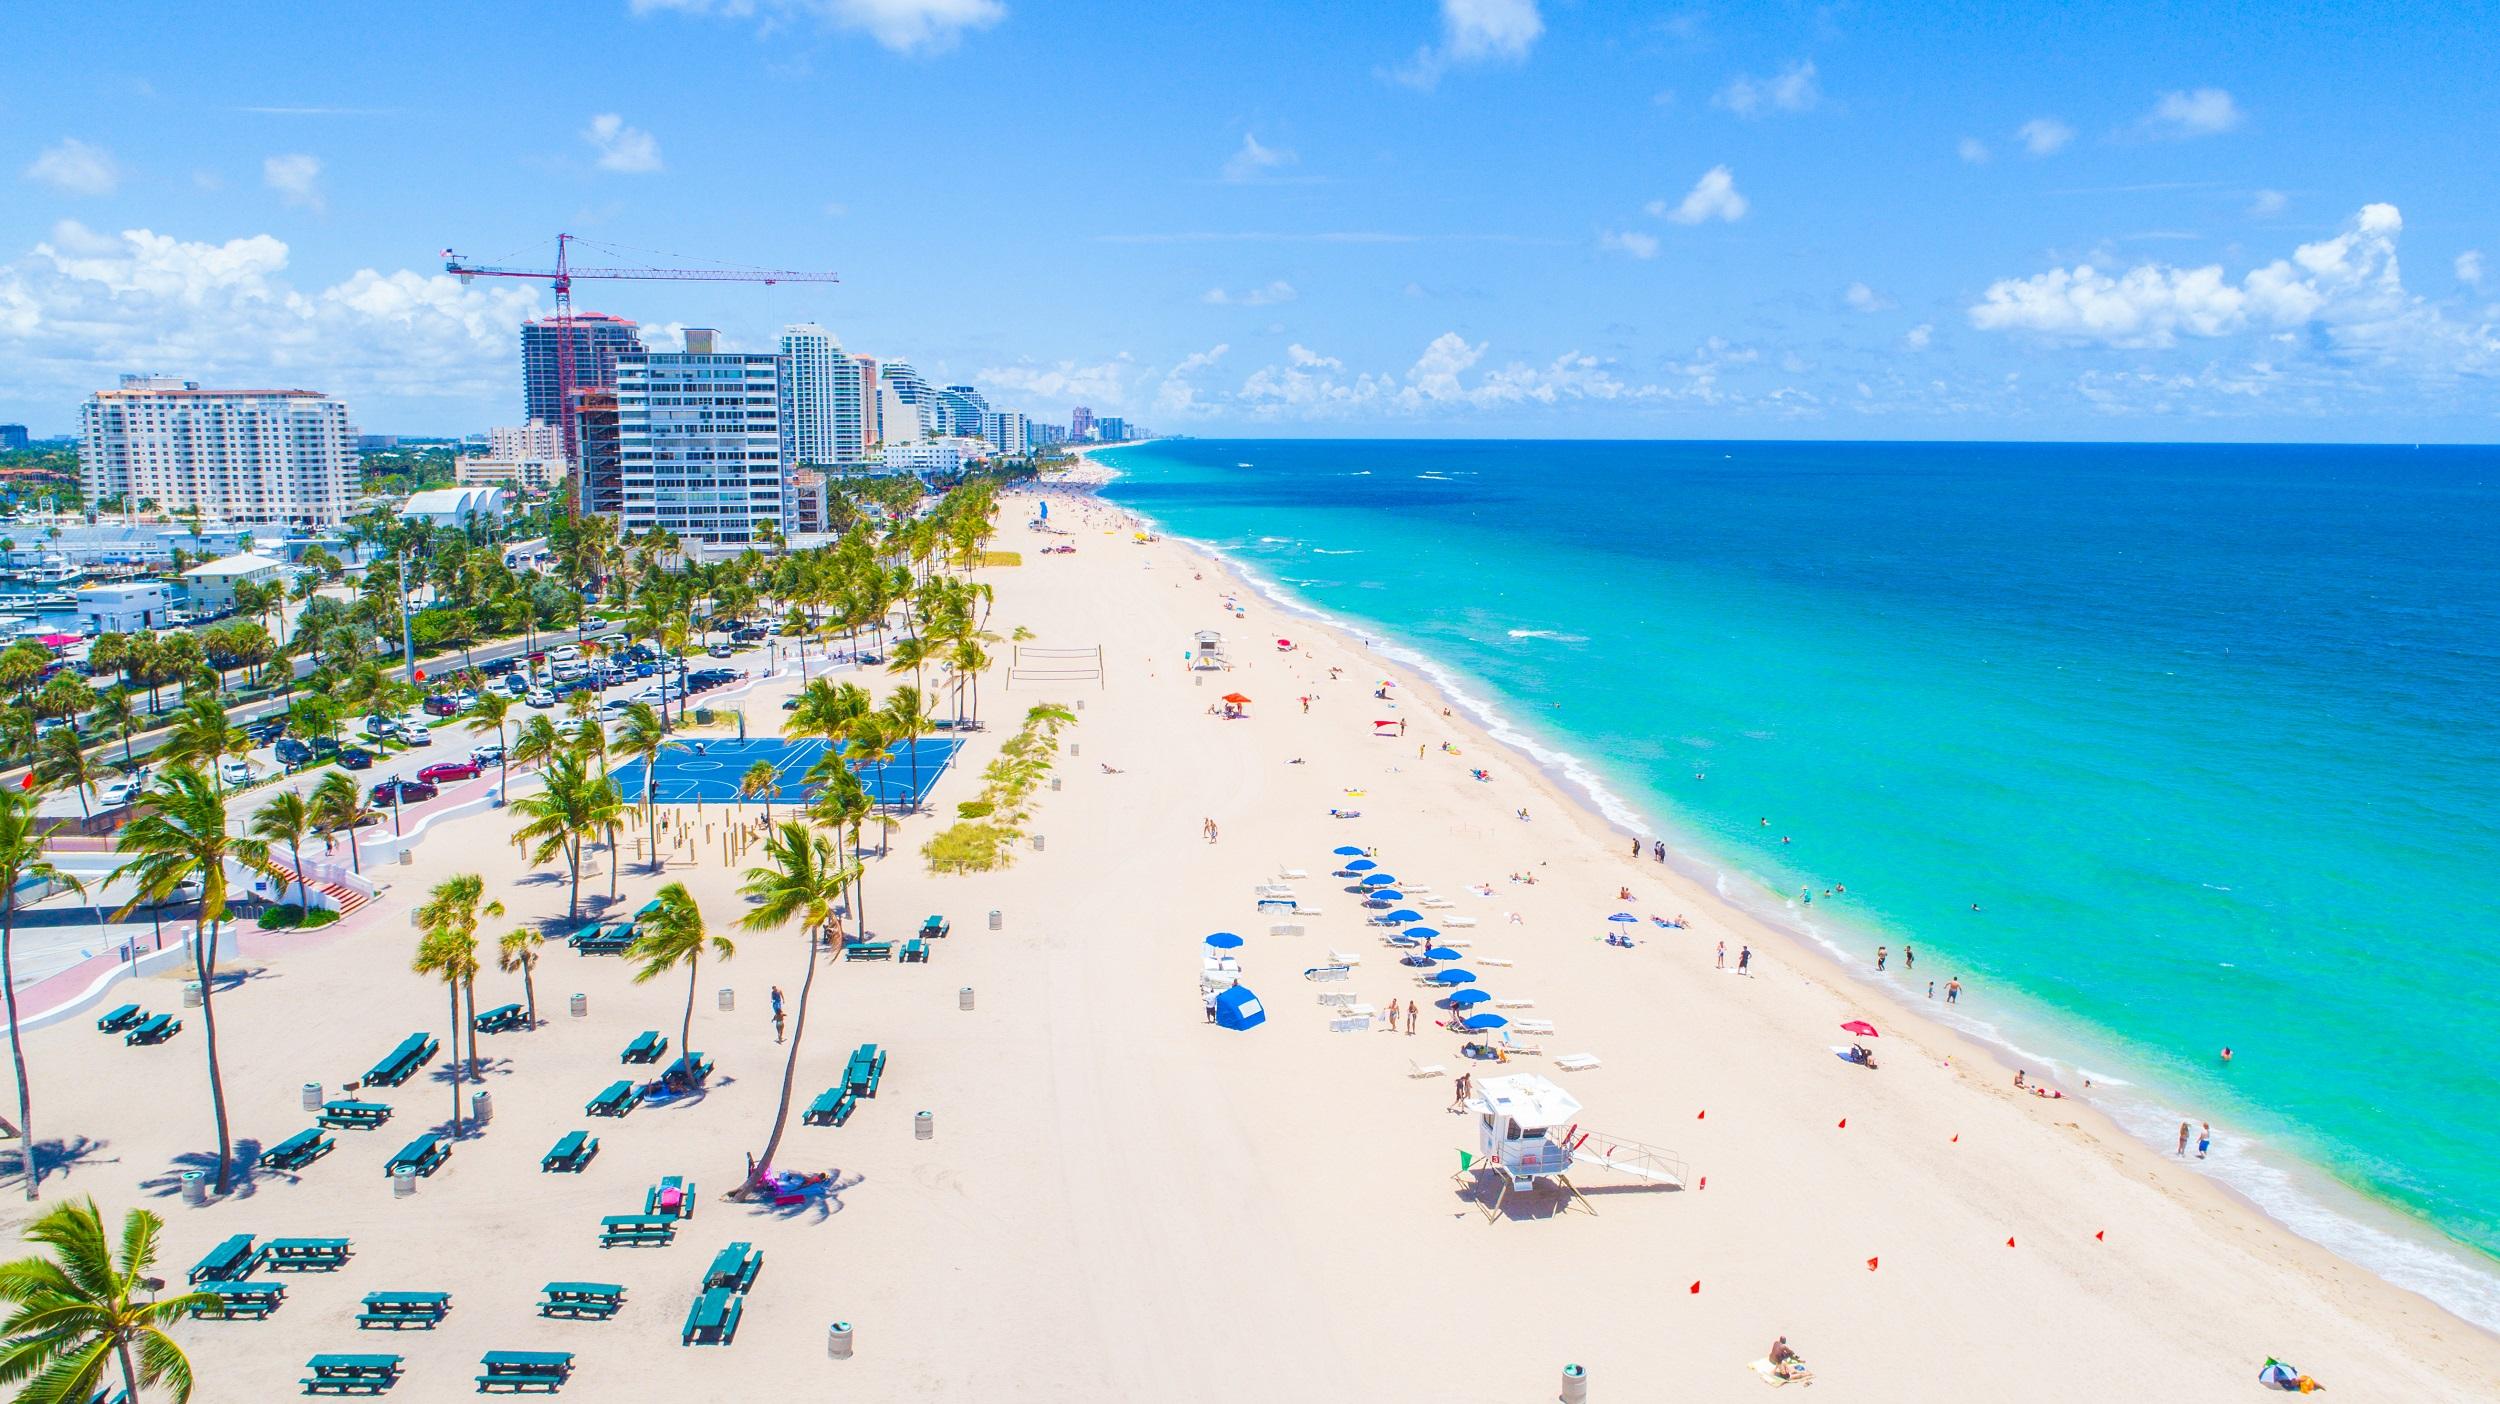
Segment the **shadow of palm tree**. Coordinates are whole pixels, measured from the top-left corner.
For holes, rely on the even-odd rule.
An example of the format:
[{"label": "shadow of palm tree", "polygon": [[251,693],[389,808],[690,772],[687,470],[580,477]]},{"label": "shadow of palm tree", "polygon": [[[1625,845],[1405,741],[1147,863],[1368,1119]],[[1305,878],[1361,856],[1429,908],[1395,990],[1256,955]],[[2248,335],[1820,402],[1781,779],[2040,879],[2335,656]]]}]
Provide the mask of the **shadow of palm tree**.
[{"label": "shadow of palm tree", "polygon": [[[160,1198],[178,1195],[181,1191],[185,1173],[196,1173],[213,1185],[218,1166],[213,1152],[184,1152],[175,1156],[165,1173],[142,1180],[139,1185],[143,1191]],[[246,1137],[234,1140],[230,1197],[245,1198],[256,1193],[261,1177],[258,1161],[265,1145],[256,1138]]]},{"label": "shadow of palm tree", "polygon": [[863,1174],[846,1174],[837,1168],[829,1172],[826,1180],[806,1187],[799,1191],[794,1202],[782,1203],[763,1198],[743,1202],[749,1217],[769,1218],[784,1222],[810,1221],[823,1222],[846,1208],[841,1197],[843,1192],[865,1181]]},{"label": "shadow of palm tree", "polygon": [[[49,1177],[90,1163],[107,1163],[99,1154],[107,1144],[82,1135],[71,1141],[53,1139],[36,1143],[33,1149],[35,1162],[42,1177]],[[22,1185],[26,1158],[24,1147],[18,1147],[13,1166],[15,1176]]]}]

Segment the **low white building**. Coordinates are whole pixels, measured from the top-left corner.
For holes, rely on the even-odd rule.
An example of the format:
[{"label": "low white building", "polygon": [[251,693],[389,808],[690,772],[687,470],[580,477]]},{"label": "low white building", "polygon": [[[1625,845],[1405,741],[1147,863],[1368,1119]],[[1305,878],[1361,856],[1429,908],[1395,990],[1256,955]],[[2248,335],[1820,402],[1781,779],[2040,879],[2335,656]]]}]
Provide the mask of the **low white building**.
[{"label": "low white building", "polygon": [[879,464],[885,471],[952,474],[960,471],[967,461],[988,457],[992,447],[983,440],[951,436],[932,440],[888,442],[880,447]]},{"label": "low white building", "polygon": [[475,522],[499,523],[509,511],[511,495],[501,487],[474,486],[420,491],[412,495],[396,514],[403,520],[423,520],[434,526],[461,528]]},{"label": "low white building", "polygon": [[165,626],[168,612],[174,607],[173,587],[159,579],[127,583],[90,586],[76,591],[77,610],[83,624],[97,633],[123,633],[148,632]]},{"label": "low white building", "polygon": [[245,553],[210,561],[183,571],[183,578],[188,587],[190,605],[195,614],[221,614],[234,609],[236,585],[247,583],[257,585],[280,579],[285,564],[277,559],[253,553]]}]

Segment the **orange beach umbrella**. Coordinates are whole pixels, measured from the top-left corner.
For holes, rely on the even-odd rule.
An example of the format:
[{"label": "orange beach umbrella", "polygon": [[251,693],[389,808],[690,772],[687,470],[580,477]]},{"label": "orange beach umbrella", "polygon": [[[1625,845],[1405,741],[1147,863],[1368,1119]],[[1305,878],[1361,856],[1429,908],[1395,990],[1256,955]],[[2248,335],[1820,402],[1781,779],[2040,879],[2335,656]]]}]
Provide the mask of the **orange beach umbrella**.
[{"label": "orange beach umbrella", "polygon": [[1222,701],[1238,706],[1250,703],[1251,699],[1246,696],[1236,693],[1225,694]]}]

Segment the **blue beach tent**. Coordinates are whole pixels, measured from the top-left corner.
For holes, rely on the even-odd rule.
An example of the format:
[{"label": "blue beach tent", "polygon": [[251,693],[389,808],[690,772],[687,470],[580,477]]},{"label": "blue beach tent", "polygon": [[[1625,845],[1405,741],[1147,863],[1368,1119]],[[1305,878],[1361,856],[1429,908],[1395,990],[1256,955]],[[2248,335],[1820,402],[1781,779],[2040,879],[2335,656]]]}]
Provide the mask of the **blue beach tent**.
[{"label": "blue beach tent", "polygon": [[1219,1026],[1230,1029],[1245,1030],[1265,1022],[1266,1017],[1261,1003],[1256,995],[1245,987],[1237,984],[1219,993],[1216,1000],[1216,1021]]}]

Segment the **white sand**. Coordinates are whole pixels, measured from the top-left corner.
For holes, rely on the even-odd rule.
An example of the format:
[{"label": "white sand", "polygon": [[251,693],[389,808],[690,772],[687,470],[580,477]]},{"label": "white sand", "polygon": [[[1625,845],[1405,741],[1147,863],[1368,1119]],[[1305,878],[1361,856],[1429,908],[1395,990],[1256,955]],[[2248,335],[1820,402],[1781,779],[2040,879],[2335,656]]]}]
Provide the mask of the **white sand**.
[{"label": "white sand", "polygon": [[[792,1127],[781,1163],[840,1172],[839,1211],[782,1217],[720,1201],[763,1136],[779,1071],[764,996],[799,989],[798,936],[742,936],[737,960],[704,969],[695,1041],[722,1069],[701,1102],[599,1122],[581,1114],[638,1030],[676,1031],[684,978],[633,987],[621,962],[550,949],[538,983],[545,1028],[482,1038],[497,1113],[414,1198],[394,1201],[381,1162],[446,1111],[436,1068],[385,1098],[403,1109],[386,1131],[342,1133],[330,1158],[202,1210],[163,1196],[171,1276],[228,1233],[353,1235],[359,1252],[344,1272],[298,1276],[274,1318],[187,1328],[207,1402],[289,1396],[307,1355],[343,1349],[406,1354],[398,1400],[465,1398],[486,1349],[573,1349],[576,1397],[1546,1400],[1566,1360],[1589,1367],[1592,1400],[1756,1398],[1747,1366],[1782,1331],[1808,1357],[1822,1399],[2204,1400],[2248,1395],[2268,1354],[2296,1361],[2344,1400],[2500,1398],[2500,1342],[2284,1232],[2077,1106],[2018,1096],[1976,1048],[1861,999],[1810,959],[1647,862],[1394,669],[1243,592],[1246,619],[1224,615],[1220,572],[1178,546],[1107,534],[1062,501],[1077,555],[1039,557],[1045,539],[1007,525],[995,628],[1030,627],[1039,646],[1105,646],[1104,686],[985,682],[975,770],[1033,700],[1086,703],[1035,825],[1048,846],[993,877],[930,878],[914,852],[939,821],[913,819],[868,882],[871,926],[898,940],[930,910],[956,922],[930,966],[839,964],[820,975],[792,1116],[866,1039],[892,1050],[884,1092],[842,1129]],[[1651,1193],[1585,1174],[1596,1210],[1487,1223],[1449,1178],[1473,1133],[1444,1079],[1409,1080],[1409,1058],[1462,1066],[1449,1034],[1328,1033],[1320,991],[1428,1003],[1326,875],[1330,847],[1376,844],[1388,869],[1457,901],[1487,987],[1557,1025],[1544,1048],[1602,1054],[1601,1070],[1551,1074],[1585,1102],[1587,1125],[1673,1148],[1708,1189]],[[562,915],[562,874],[523,874],[495,815],[431,835],[369,920],[267,963],[220,1001],[237,1133],[267,1146],[309,1124],[297,1086],[355,1076],[412,1029],[443,1030],[442,990],[408,973],[408,907],[445,874],[480,870],[522,919]],[[170,1046],[128,1050],[79,1021],[29,1038],[42,1131],[95,1144],[46,1194],[91,1193],[117,1211],[209,1142],[197,1015]],[[677,1331],[714,1250],[747,1239],[767,1256],[735,1346],[681,1348]],[[1248,1034],[1206,1028],[1195,989],[1199,937],[1221,927],[1247,936],[1242,964],[1272,1017]],[[699,1212],[671,1248],[597,1249],[598,1216],[640,1210],[643,1187],[675,1170],[705,1187]],[[437,1332],[356,1332],[356,1299],[380,1289],[449,1289],[456,1307]],[[538,1319],[537,1288],[558,1277],[624,1282],[631,1304],[606,1324]],[[1310,869],[1308,935],[1272,937],[1249,891],[1284,865]],[[673,869],[721,926],[736,915],[735,872],[713,859]],[[1640,926],[1634,952],[1599,944],[1624,883],[1637,913],[1691,914],[1690,932]],[[1866,1013],[1885,1027],[1876,1074],[1834,1060],[1838,1021]],[[1196,684],[1179,659],[1195,628],[1232,639],[1241,666]],[[586,1174],[541,1175],[538,1156],[579,1126],[604,1142]],[[1366,958],[1348,986],[1301,979],[1331,946]],[[1720,938],[1755,946],[1755,979],[1711,971]],[[1205,704],[1234,688],[1254,698],[1249,721],[1208,718]],[[826,1323],[855,1323],[858,1355],[826,1359]],[[626,913],[664,880],[630,866],[622,879]],[[520,998],[517,979],[489,973],[480,1002]],[[1409,719],[1403,742],[1370,736],[1375,714]],[[1401,679],[1394,713],[1367,695],[1378,677]],[[975,788],[960,771],[936,793],[945,809]],[[150,981],[149,1003],[177,1006],[177,985]],[[911,1113],[927,1108],[937,1136],[915,1142]],[[770,689],[748,715],[779,717]]]}]

